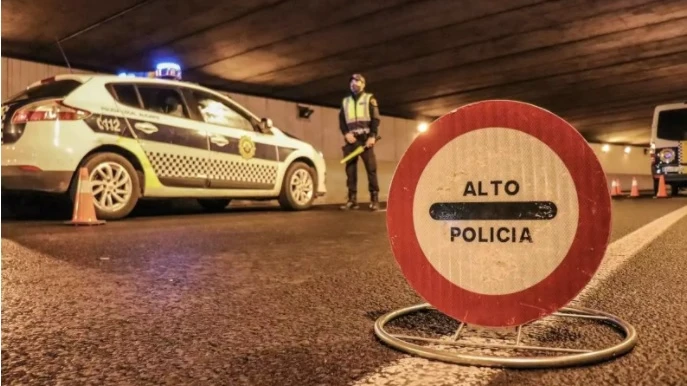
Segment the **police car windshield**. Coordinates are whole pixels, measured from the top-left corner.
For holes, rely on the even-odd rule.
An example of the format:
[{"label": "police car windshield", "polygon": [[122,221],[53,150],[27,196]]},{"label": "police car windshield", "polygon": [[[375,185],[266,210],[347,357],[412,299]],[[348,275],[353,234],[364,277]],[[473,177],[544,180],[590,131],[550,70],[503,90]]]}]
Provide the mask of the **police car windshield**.
[{"label": "police car windshield", "polygon": [[658,116],[657,129],[657,137],[661,139],[678,141],[687,140],[687,108],[679,109],[661,111]]},{"label": "police car windshield", "polygon": [[24,100],[28,100],[50,98],[61,98],[68,95],[82,84],[81,82],[71,79],[66,79],[43,84],[31,88],[13,96],[8,102],[16,102]]}]

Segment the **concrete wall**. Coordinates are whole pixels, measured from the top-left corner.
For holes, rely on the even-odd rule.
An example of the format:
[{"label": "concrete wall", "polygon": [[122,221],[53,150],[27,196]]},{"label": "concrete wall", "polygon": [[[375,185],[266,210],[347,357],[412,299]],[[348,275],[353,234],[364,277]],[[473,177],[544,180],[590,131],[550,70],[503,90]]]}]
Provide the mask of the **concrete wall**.
[{"label": "concrete wall", "polygon": [[[343,143],[338,127],[338,110],[326,107],[310,106],[314,111],[309,120],[298,119],[296,103],[231,93],[232,97],[258,115],[270,117],[277,126],[309,142],[322,151],[328,163],[327,185],[330,193],[319,203],[334,203],[343,202],[346,196],[345,175],[342,165],[338,162],[342,156],[341,147]],[[385,201],[387,192],[396,164],[417,134],[417,121],[384,116],[379,130],[383,138],[376,147],[378,162],[378,173],[381,187],[380,198]],[[600,144],[591,144],[602,164],[610,179],[621,178],[622,189],[629,189],[632,177],[637,177],[641,189],[651,189],[652,183],[649,173],[649,156],[645,155],[642,148],[634,147],[629,154],[624,153],[624,148],[619,146],[611,146],[608,152],[602,151]],[[68,68],[2,57],[1,68],[1,97],[3,101],[10,96],[20,91],[33,81],[68,72]],[[367,200],[367,182],[362,162],[359,162],[359,200]],[[74,70],[79,73],[89,73],[86,71]],[[381,96],[380,103],[383,107],[384,100]],[[375,85],[369,85],[373,91]]]},{"label": "concrete wall", "polygon": [[643,147],[630,147],[630,153],[625,153],[625,146],[608,145],[605,152],[602,144],[591,144],[590,145],[599,159],[607,175],[609,188],[613,179],[617,179],[623,191],[630,191],[633,178],[636,178],[639,190],[653,190],[653,179],[650,172],[650,157]]}]

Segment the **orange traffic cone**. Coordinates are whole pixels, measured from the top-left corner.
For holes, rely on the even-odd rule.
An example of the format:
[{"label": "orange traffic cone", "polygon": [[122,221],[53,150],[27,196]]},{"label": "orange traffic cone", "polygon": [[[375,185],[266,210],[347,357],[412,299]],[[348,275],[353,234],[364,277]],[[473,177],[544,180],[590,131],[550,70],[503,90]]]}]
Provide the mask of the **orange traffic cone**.
[{"label": "orange traffic cone", "polygon": [[78,181],[72,220],[66,222],[66,224],[75,225],[100,225],[106,222],[103,220],[98,220],[95,211],[94,200],[92,188],[88,175],[88,170],[83,166],[79,171],[79,177]]},{"label": "orange traffic cone", "polygon": [[617,195],[619,196],[623,196],[621,186],[620,181],[618,178],[616,183]]},{"label": "orange traffic cone", "polygon": [[616,197],[618,194],[618,192],[616,180],[612,180],[611,187],[611,197]]},{"label": "orange traffic cone", "polygon": [[657,196],[656,194],[655,198],[666,198],[668,197],[666,191],[665,180],[663,175],[660,175]]},{"label": "orange traffic cone", "polygon": [[639,197],[639,194],[637,181],[635,177],[633,177],[632,182],[632,186],[631,190],[630,197]]}]

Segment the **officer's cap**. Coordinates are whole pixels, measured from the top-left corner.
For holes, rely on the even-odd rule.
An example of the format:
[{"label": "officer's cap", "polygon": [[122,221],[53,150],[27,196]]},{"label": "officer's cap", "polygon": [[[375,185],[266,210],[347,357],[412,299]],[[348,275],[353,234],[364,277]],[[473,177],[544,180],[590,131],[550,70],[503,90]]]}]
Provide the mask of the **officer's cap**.
[{"label": "officer's cap", "polygon": [[361,83],[366,83],[365,80],[365,79],[361,74],[357,73],[356,74],[352,74],[349,80],[349,82],[354,79],[363,82]]}]

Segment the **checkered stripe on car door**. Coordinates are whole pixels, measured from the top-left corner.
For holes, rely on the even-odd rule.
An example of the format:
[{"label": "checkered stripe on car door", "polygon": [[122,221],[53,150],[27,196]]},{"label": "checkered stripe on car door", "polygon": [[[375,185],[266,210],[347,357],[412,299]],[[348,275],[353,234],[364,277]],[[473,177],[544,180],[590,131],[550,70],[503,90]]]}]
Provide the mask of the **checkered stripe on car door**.
[{"label": "checkered stripe on car door", "polygon": [[195,178],[201,175],[206,175],[208,168],[208,160],[204,158],[186,155],[155,152],[146,152],[152,166],[157,176],[163,178],[167,177],[178,178]]},{"label": "checkered stripe on car door", "polygon": [[250,182],[266,184],[273,184],[276,180],[278,171],[277,166],[253,161],[246,161],[239,159],[232,160],[227,158],[217,158],[210,159],[207,171],[209,178],[214,179],[243,182]]}]

